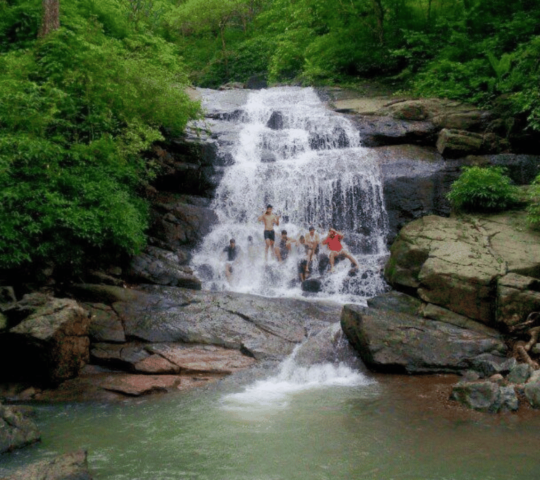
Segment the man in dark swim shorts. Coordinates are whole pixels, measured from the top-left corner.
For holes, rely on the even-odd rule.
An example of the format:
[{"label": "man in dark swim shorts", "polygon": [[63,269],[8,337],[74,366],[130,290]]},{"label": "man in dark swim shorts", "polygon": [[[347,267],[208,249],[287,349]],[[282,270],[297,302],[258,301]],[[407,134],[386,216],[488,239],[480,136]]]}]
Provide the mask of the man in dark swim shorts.
[{"label": "man in dark swim shorts", "polygon": [[274,246],[275,238],[274,225],[279,226],[279,220],[280,216],[272,213],[272,205],[267,205],[265,213],[263,213],[257,220],[264,223],[264,238],[266,246],[265,247],[265,261],[267,260],[268,254],[269,248],[275,256]]}]

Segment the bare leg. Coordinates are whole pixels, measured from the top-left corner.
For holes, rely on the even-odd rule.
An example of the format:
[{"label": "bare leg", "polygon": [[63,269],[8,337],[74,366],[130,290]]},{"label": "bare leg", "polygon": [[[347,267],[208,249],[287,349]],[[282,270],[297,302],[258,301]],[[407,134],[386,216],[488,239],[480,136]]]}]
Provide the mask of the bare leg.
[{"label": "bare leg", "polygon": [[267,261],[268,257],[268,251],[271,247],[272,253],[273,251],[273,243],[270,239],[266,239],[265,242],[265,261]]},{"label": "bare leg", "polygon": [[231,281],[232,271],[231,265],[230,264],[226,264],[225,269],[225,273],[227,280],[230,284]]},{"label": "bare leg", "polygon": [[341,255],[345,257],[350,260],[351,264],[356,268],[359,268],[359,265],[356,259],[348,252],[344,250],[342,250]]},{"label": "bare leg", "polygon": [[329,259],[331,268],[330,271],[331,273],[334,272],[334,265],[335,257],[337,253],[338,252],[332,251],[331,252],[329,256]]},{"label": "bare leg", "polygon": [[281,253],[278,247],[277,246],[274,250],[274,253],[276,257],[279,262],[283,262],[282,261]]}]

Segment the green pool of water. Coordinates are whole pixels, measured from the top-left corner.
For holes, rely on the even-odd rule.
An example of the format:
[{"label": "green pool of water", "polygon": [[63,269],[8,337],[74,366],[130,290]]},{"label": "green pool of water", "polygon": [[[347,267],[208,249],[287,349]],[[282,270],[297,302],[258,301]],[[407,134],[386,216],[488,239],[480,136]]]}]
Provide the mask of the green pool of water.
[{"label": "green pool of water", "polygon": [[291,388],[284,379],[254,383],[246,393],[246,385],[230,380],[204,389],[112,405],[59,405],[38,407],[38,421],[43,433],[42,443],[28,449],[0,457],[0,477],[28,462],[81,448],[88,449],[90,466],[95,479],[164,480],[174,479],[207,480],[403,479],[464,480],[534,479],[540,477],[540,456],[538,450],[540,435],[540,416],[533,412],[493,416],[462,410],[446,402],[449,380],[444,378],[381,376],[369,383],[365,378],[358,382],[308,382],[301,388]]}]

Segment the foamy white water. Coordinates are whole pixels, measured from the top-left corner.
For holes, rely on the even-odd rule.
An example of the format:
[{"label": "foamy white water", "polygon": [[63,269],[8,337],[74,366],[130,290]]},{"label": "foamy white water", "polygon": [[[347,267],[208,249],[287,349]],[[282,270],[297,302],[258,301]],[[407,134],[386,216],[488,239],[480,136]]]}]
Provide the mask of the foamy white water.
[{"label": "foamy white water", "polygon": [[[330,275],[318,270],[315,262],[313,276],[322,276],[322,289],[317,298],[331,298],[338,301],[356,302],[382,292],[385,286],[380,270],[381,260],[387,253],[386,244],[387,220],[382,194],[382,185],[378,166],[367,149],[361,147],[359,134],[349,120],[327,109],[312,88],[281,87],[251,93],[238,115],[238,105],[234,105],[236,114],[230,123],[236,125],[238,138],[232,149],[234,164],[226,168],[212,205],[220,222],[205,239],[193,260],[193,264],[206,289],[227,290],[271,296],[301,296],[302,292],[298,280],[297,265],[304,253],[295,249],[285,263],[279,264],[271,254],[267,264],[264,258],[263,225],[257,221],[267,203],[274,205],[274,212],[281,215],[280,226],[275,229],[277,247],[281,230],[286,230],[289,237],[297,238],[313,225],[323,239],[330,226],[345,232],[344,245],[358,258],[361,268],[356,276],[349,277],[350,262],[344,261],[338,266],[336,274]],[[226,281],[221,253],[228,244],[231,237],[243,251],[243,261],[235,269],[231,284]],[[220,93],[206,93],[207,106],[220,104]],[[231,93],[223,92],[223,105]],[[248,245],[247,236],[253,236],[253,245]]]},{"label": "foamy white water", "polygon": [[264,380],[259,380],[245,388],[242,392],[228,395],[223,398],[223,408],[233,410],[245,411],[274,409],[287,407],[289,401],[293,395],[305,391],[331,387],[357,387],[372,384],[374,381],[362,373],[349,367],[343,363],[333,364],[329,362],[307,366],[300,366],[294,361],[300,345],[295,350],[280,366],[279,372],[274,376]]}]

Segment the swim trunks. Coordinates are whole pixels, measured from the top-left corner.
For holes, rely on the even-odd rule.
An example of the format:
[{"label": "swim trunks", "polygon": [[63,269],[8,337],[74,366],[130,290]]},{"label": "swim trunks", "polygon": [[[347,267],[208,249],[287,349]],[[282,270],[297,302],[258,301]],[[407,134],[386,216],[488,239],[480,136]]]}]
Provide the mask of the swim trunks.
[{"label": "swim trunks", "polygon": [[264,239],[270,239],[271,241],[275,241],[275,234],[274,230],[264,230]]},{"label": "swim trunks", "polygon": [[284,260],[288,257],[289,251],[287,248],[287,241],[281,240],[279,246],[281,256],[282,260]]}]

